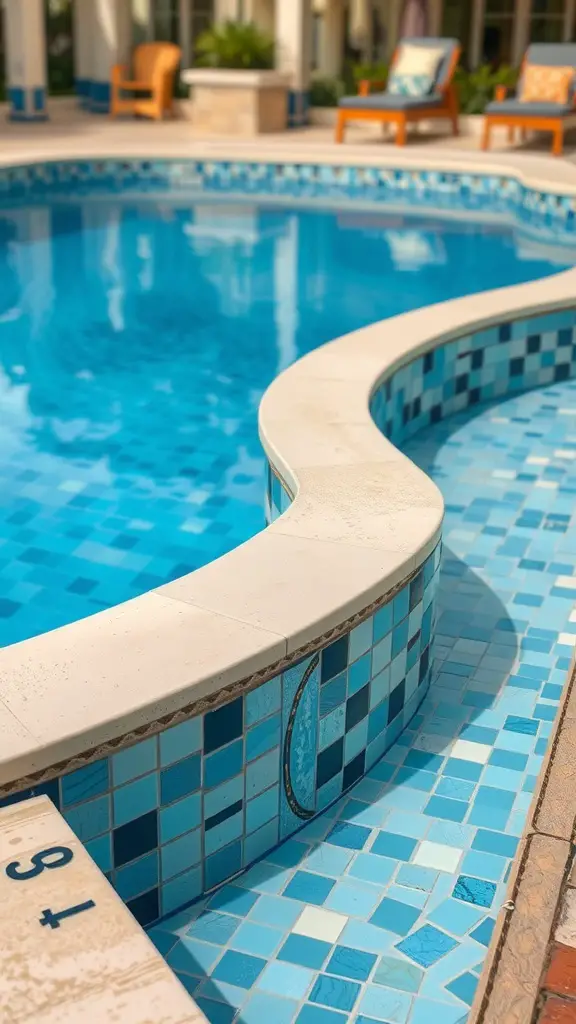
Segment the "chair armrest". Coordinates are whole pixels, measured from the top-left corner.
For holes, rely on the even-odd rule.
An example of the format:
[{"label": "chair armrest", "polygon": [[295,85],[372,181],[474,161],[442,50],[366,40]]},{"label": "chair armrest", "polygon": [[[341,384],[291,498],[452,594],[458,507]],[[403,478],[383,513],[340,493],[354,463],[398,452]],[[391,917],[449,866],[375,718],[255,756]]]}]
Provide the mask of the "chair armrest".
[{"label": "chair armrest", "polygon": [[495,99],[497,102],[501,102],[505,100],[507,96],[508,91],[508,87],[504,85],[498,85],[495,89]]},{"label": "chair armrest", "polygon": [[115,64],[111,70],[111,81],[115,83],[119,83],[123,78],[126,73],[128,73],[128,69],[127,65],[123,64]]}]

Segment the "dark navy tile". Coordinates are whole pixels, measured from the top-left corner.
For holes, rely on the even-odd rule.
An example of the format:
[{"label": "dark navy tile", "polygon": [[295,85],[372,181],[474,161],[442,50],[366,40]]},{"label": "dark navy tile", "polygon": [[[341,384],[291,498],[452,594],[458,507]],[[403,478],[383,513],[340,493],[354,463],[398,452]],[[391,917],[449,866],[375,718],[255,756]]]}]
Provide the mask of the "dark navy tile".
[{"label": "dark navy tile", "polygon": [[349,636],[345,635],[334,642],[324,649],[321,653],[321,682],[322,684],[327,682],[345,670],[348,663],[348,652]]},{"label": "dark navy tile", "polygon": [[112,831],[114,867],[117,868],[148,852],[158,846],[158,835],[157,810],[153,810],[144,815],[129,822]]},{"label": "dark navy tile", "polygon": [[206,713],[204,717],[204,753],[208,754],[224,746],[242,735],[243,727],[243,696],[214,711]]}]

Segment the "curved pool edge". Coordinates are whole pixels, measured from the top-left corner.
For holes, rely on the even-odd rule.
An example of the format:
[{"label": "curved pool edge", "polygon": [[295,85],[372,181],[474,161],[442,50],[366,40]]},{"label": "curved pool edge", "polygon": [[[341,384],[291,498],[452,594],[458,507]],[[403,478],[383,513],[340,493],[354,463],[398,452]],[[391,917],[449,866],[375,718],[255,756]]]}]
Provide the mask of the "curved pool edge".
[{"label": "curved pool edge", "polygon": [[53,775],[111,751],[246,692],[352,625],[420,566],[439,541],[443,504],[438,488],[380,433],[369,413],[370,398],[382,380],[416,357],[468,332],[483,330],[503,320],[540,315],[574,307],[576,269],[543,280],[443,303],[366,327],[308,354],[274,381],[263,398],[260,413],[261,438],[273,467],[298,496],[285,514],[261,533],[218,560],[181,579],[117,607],[0,651],[0,734],[3,738],[0,784],[5,791],[30,784],[52,768]]}]

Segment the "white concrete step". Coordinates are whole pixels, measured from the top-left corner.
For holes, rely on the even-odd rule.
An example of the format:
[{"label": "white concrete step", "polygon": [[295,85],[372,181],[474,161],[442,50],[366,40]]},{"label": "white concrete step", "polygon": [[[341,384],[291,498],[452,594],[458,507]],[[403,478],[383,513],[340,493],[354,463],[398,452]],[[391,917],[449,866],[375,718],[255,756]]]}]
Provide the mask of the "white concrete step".
[{"label": "white concrete step", "polygon": [[0,809],[0,1021],[5,1024],[205,1024],[205,1018],[48,798],[39,797]]}]

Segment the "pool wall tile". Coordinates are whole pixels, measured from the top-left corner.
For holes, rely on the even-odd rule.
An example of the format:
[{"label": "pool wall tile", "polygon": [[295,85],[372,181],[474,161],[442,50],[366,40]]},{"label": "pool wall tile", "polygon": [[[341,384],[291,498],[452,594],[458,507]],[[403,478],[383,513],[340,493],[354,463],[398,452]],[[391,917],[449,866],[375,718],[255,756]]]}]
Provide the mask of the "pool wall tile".
[{"label": "pool wall tile", "polygon": [[[149,924],[232,877],[293,834],[352,787],[395,741],[426,695],[430,677],[428,646],[419,637],[426,602],[434,601],[440,557],[434,552],[415,576],[385,604],[322,649],[291,666],[256,689],[204,714],[192,718],[33,790],[25,791],[0,803],[47,791],[81,839],[93,846],[93,854],[143,924]],[[291,499],[287,491],[279,506],[286,507]],[[391,675],[397,683],[390,695]],[[279,483],[273,489],[277,498]]]}]

